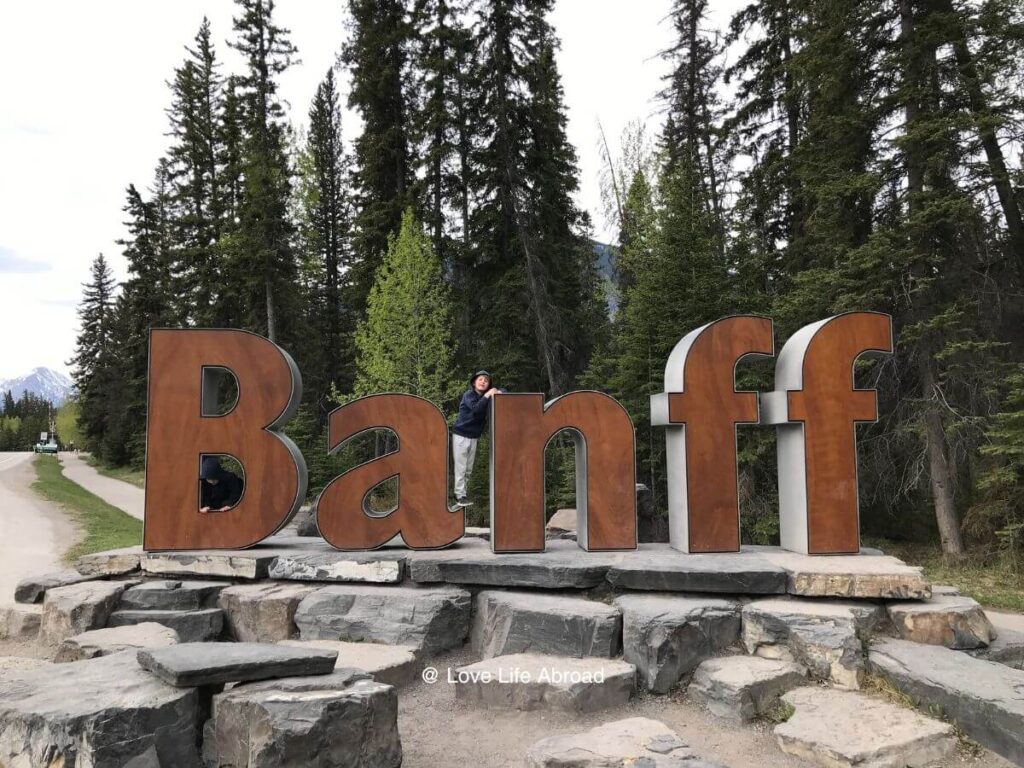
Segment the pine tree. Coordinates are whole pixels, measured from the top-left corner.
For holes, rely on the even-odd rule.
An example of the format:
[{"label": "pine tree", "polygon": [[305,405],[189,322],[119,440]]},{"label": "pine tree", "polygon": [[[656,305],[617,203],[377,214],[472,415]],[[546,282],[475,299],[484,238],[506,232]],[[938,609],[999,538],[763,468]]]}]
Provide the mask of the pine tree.
[{"label": "pine tree", "polygon": [[458,386],[453,375],[452,304],[449,290],[444,281],[441,263],[434,253],[429,239],[410,209],[403,215],[401,228],[397,236],[392,238],[368,298],[367,315],[356,331],[356,376],[354,395],[361,396],[381,392],[399,392],[413,394],[428,399],[449,412],[458,393]]},{"label": "pine tree", "polygon": [[179,319],[175,310],[175,287],[170,269],[173,259],[167,227],[166,207],[168,202],[165,165],[157,170],[157,186],[151,199],[146,201],[133,185],[128,186],[126,206],[128,237],[120,241],[128,267],[129,276],[116,303],[109,348],[98,358],[105,371],[101,378],[107,401],[107,431],[104,437],[104,458],[117,465],[130,461],[135,467],[143,464],[145,449],[149,332],[152,327],[176,327]]},{"label": "pine tree", "polygon": [[352,338],[354,315],[351,308],[352,292],[348,273],[351,257],[348,245],[349,225],[349,203],[346,185],[347,159],[343,152],[341,114],[334,74],[330,69],[318,88],[309,113],[310,125],[305,149],[300,161],[301,232],[306,256],[311,307],[310,325],[316,330],[316,375],[307,377],[313,402],[318,403],[318,419],[325,415],[331,389],[350,392],[352,383]]},{"label": "pine tree", "polygon": [[458,222],[465,211],[462,195],[460,144],[466,130],[464,96],[469,83],[465,68],[469,36],[461,21],[464,3],[458,0],[416,0],[411,19],[414,37],[410,64],[415,78],[415,108],[411,114],[412,132],[422,173],[421,190],[416,196],[421,202],[424,222],[430,235],[435,252],[447,268],[453,260],[450,248],[453,234],[462,236],[468,222]]},{"label": "pine tree", "polygon": [[398,231],[404,209],[413,204],[412,175],[409,130],[409,95],[405,84],[409,74],[407,61],[411,30],[404,0],[348,0],[351,19],[350,38],[342,51],[342,61],[350,70],[352,81],[348,104],[359,112],[363,123],[363,131],[354,143],[354,178],[356,194],[352,242],[354,259],[352,267],[356,310],[362,312],[378,267],[388,247],[389,237]]},{"label": "pine tree", "polygon": [[223,281],[219,267],[216,245],[224,224],[225,206],[220,167],[224,150],[221,141],[222,82],[217,72],[218,65],[212,41],[209,21],[205,18],[195,38],[195,48],[188,48],[188,58],[176,71],[171,83],[172,105],[168,111],[171,124],[172,145],[169,150],[172,216],[169,223],[171,236],[177,249],[176,274],[180,282],[178,297],[182,315],[199,325],[214,325],[219,317],[218,305]]},{"label": "pine tree", "polygon": [[[78,308],[80,328],[76,343],[75,354],[69,362],[79,401],[80,413],[79,419],[83,435],[92,446],[103,437],[105,427],[104,419],[108,394],[101,386],[98,375],[98,367],[110,345],[111,333],[111,316],[115,300],[114,294],[116,282],[105,258],[101,252],[92,263],[89,282],[83,285],[82,298]],[[15,405],[10,392],[5,394],[4,413],[6,417],[13,417]]]},{"label": "pine tree", "polygon": [[477,209],[472,214],[474,304],[472,317],[485,317],[475,348],[467,350],[467,356],[488,361],[513,388],[562,393],[585,366],[595,329],[601,325],[593,252],[583,234],[588,223],[571,202],[576,183],[575,153],[565,137],[565,117],[561,88],[554,60],[556,41],[546,17],[551,3],[499,0],[478,7],[476,47],[479,52],[479,145],[475,155]]},{"label": "pine tree", "polygon": [[276,25],[273,19],[274,0],[236,0],[241,13],[234,20],[234,29],[238,37],[233,45],[246,59],[246,72],[238,81],[243,107],[244,140],[242,154],[244,188],[238,213],[239,223],[233,247],[230,279],[246,287],[242,297],[246,327],[286,344],[298,337],[297,321],[296,264],[291,248],[292,225],[288,215],[290,176],[285,149],[284,110],[277,96],[277,78],[292,64],[296,50],[288,39],[289,31]]}]

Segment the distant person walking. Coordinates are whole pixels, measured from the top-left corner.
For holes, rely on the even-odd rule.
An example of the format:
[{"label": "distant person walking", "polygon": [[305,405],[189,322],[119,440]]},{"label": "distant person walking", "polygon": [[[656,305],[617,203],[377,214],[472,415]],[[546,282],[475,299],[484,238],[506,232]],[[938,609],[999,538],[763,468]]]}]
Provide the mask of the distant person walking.
[{"label": "distant person walking", "polygon": [[244,487],[242,479],[232,472],[223,469],[218,458],[214,456],[207,456],[202,458],[200,476],[200,512],[205,513],[227,511],[237,504],[241,498]]},{"label": "distant person walking", "polygon": [[460,402],[459,413],[453,428],[452,448],[454,468],[454,489],[457,508],[463,508],[473,504],[467,497],[467,487],[472,471],[479,439],[486,424],[490,399],[502,391],[493,387],[491,374],[485,370],[479,370],[470,378],[470,387],[463,395]]}]

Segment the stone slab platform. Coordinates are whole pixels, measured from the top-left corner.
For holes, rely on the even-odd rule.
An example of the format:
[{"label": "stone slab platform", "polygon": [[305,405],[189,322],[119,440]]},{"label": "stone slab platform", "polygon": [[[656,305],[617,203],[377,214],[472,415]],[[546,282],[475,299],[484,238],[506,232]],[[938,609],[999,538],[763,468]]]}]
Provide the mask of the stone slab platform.
[{"label": "stone slab platform", "polygon": [[[807,556],[772,547],[748,546],[738,553],[691,555],[672,550],[667,544],[642,544],[635,552],[585,552],[570,540],[549,540],[543,553],[494,554],[485,538],[466,537],[447,549],[415,552],[396,543],[371,552],[341,552],[317,538],[279,535],[249,549],[144,553],[137,549],[139,571],[156,576],[225,578],[237,580],[274,579],[291,581],[397,583],[409,578],[412,582],[554,589],[588,589],[609,584],[618,588],[732,594],[789,594],[802,596],[871,599],[929,599],[932,589],[920,570],[895,558],[865,550],[861,555]],[[89,556],[89,570],[102,574],[106,556],[119,572],[134,552],[122,550]]]}]

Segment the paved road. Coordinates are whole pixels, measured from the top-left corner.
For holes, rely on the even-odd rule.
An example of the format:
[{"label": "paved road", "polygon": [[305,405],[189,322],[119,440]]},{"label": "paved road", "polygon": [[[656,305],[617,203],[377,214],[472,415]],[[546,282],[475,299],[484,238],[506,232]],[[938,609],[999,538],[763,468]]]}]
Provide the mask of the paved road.
[{"label": "paved road", "polygon": [[42,500],[30,487],[35,478],[31,453],[0,453],[0,604],[12,604],[15,585],[25,576],[59,570],[65,567],[61,561],[62,554],[79,538],[77,528],[57,506]]},{"label": "paved road", "polygon": [[81,456],[71,453],[61,453],[60,457],[64,467],[64,475],[71,480],[115,507],[140,520],[144,519],[144,491],[127,482],[102,475],[87,463]]}]

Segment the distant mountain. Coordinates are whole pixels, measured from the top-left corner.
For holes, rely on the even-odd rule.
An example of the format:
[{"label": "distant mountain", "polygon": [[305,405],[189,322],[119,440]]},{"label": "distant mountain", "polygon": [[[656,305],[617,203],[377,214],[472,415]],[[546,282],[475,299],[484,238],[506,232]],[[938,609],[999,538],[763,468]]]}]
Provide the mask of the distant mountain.
[{"label": "distant mountain", "polygon": [[7,380],[0,380],[0,393],[11,391],[16,400],[26,391],[50,401],[56,406],[60,405],[66,400],[73,390],[73,383],[68,377],[61,373],[45,367],[38,367],[23,376]]},{"label": "distant mountain", "polygon": [[613,316],[618,307],[618,290],[616,280],[616,271],[615,264],[618,254],[618,250],[615,246],[591,240],[591,246],[597,258],[597,269],[605,288],[607,305],[609,314]]}]

